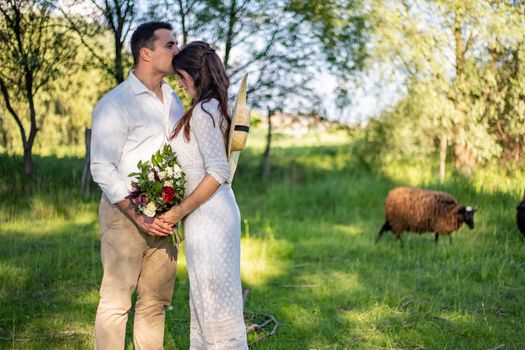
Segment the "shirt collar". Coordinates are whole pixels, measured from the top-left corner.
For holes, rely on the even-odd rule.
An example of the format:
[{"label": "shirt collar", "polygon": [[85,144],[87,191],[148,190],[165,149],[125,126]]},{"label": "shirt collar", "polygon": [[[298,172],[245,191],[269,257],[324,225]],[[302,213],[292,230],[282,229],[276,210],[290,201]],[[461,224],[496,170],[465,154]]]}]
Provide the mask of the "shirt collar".
[{"label": "shirt collar", "polygon": [[132,70],[129,74],[128,79],[127,79],[129,83],[134,94],[137,95],[144,93],[147,93],[149,90],[135,75],[133,71]]},{"label": "shirt collar", "polygon": [[[128,80],[134,94],[137,95],[144,93],[151,93],[151,89],[150,91],[135,75],[133,71],[134,70],[130,71],[127,81]],[[173,93],[173,89],[163,80],[161,82],[161,88],[166,95],[170,95]]]}]

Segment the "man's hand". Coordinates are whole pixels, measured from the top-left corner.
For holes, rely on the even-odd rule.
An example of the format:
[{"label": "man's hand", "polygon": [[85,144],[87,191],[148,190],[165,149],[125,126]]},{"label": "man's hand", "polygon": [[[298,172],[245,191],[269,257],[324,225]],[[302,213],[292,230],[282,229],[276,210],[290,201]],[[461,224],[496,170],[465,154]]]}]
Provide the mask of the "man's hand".
[{"label": "man's hand", "polygon": [[126,199],[122,201],[117,203],[116,202],[116,206],[128,217],[135,222],[138,227],[147,234],[153,236],[162,236],[160,237],[171,235],[173,231],[173,225],[170,224],[156,218],[150,218],[143,215],[137,214],[135,206],[131,200]]},{"label": "man's hand", "polygon": [[152,236],[160,236],[162,237],[171,235],[173,231],[173,225],[172,225],[154,217],[148,217],[143,215],[139,215],[135,220],[136,223],[142,231]]}]

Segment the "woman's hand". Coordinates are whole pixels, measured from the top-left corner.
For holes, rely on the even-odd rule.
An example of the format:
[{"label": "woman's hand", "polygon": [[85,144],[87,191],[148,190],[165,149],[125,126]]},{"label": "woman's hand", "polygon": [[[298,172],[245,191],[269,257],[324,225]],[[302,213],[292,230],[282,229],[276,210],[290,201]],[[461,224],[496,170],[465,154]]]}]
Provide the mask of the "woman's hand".
[{"label": "woman's hand", "polygon": [[152,236],[156,236],[163,237],[168,236],[172,233],[173,229],[173,225],[158,218],[153,217],[153,218],[141,215],[136,218],[135,222],[141,230],[148,234]]},{"label": "woman's hand", "polygon": [[185,216],[190,213],[211,197],[218,189],[221,185],[212,175],[207,174],[201,181],[194,191],[190,195],[184,199],[183,203],[176,205],[158,218],[169,224],[176,224]]},{"label": "woman's hand", "polygon": [[179,205],[175,205],[177,206],[173,206],[169,211],[158,217],[167,223],[175,225],[176,224],[184,217],[184,213],[181,206]]}]

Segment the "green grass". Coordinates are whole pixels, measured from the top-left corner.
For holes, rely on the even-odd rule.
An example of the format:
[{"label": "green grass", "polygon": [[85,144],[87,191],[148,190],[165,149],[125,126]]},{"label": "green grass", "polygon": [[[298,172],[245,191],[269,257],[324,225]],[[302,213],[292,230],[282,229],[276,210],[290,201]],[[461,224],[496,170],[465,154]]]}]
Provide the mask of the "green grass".
[{"label": "green grass", "polygon": [[[256,130],[250,138],[250,148],[242,154],[234,187],[243,218],[242,259],[243,286],[250,288],[246,308],[248,312],[273,314],[282,324],[277,334],[260,342],[255,349],[521,349],[525,346],[522,335],[525,318],[525,244],[514,223],[515,207],[521,198],[523,173],[509,175],[497,169],[481,169],[470,179],[451,172],[443,185],[437,182],[437,168],[429,163],[391,164],[375,170],[365,166],[354,153],[348,138],[345,134],[311,134],[301,139],[276,136],[272,157],[272,176],[266,181],[261,180],[261,155],[264,145],[264,130]],[[17,169],[21,168],[20,156],[0,155],[0,314],[0,349],[91,349],[93,340],[93,325],[101,276],[97,218],[98,192],[86,199],[81,198],[78,191],[82,160],[77,153],[62,152],[60,158],[53,155],[35,156],[37,176],[28,184]],[[402,250],[392,235],[386,235],[377,245],[373,242],[383,221],[383,201],[388,191],[398,185],[412,185],[449,191],[460,201],[478,208],[475,230],[464,228],[453,235],[452,244],[445,238],[435,245],[432,235],[404,234],[405,246]],[[167,313],[165,349],[188,349],[189,328],[188,283],[184,260],[181,254],[172,310]]]}]

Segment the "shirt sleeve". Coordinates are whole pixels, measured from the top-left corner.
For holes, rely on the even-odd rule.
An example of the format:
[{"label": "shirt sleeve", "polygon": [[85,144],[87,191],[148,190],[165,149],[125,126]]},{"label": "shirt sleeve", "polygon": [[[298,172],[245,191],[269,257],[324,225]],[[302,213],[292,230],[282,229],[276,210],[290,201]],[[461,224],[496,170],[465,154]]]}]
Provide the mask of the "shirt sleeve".
[{"label": "shirt sleeve", "polygon": [[94,180],[100,187],[111,203],[116,203],[125,199],[129,192],[125,182],[121,177],[117,168],[120,161],[122,149],[128,134],[127,125],[122,115],[121,109],[111,101],[101,101],[95,108],[92,115],[92,126],[91,145],[90,168]]},{"label": "shirt sleeve", "polygon": [[214,104],[208,104],[204,103],[204,107],[212,116],[204,111],[201,104],[195,107],[191,120],[191,129],[196,140],[203,159],[206,172],[221,184],[225,183],[230,177],[230,171],[226,155],[225,141],[220,126],[220,112]]}]

